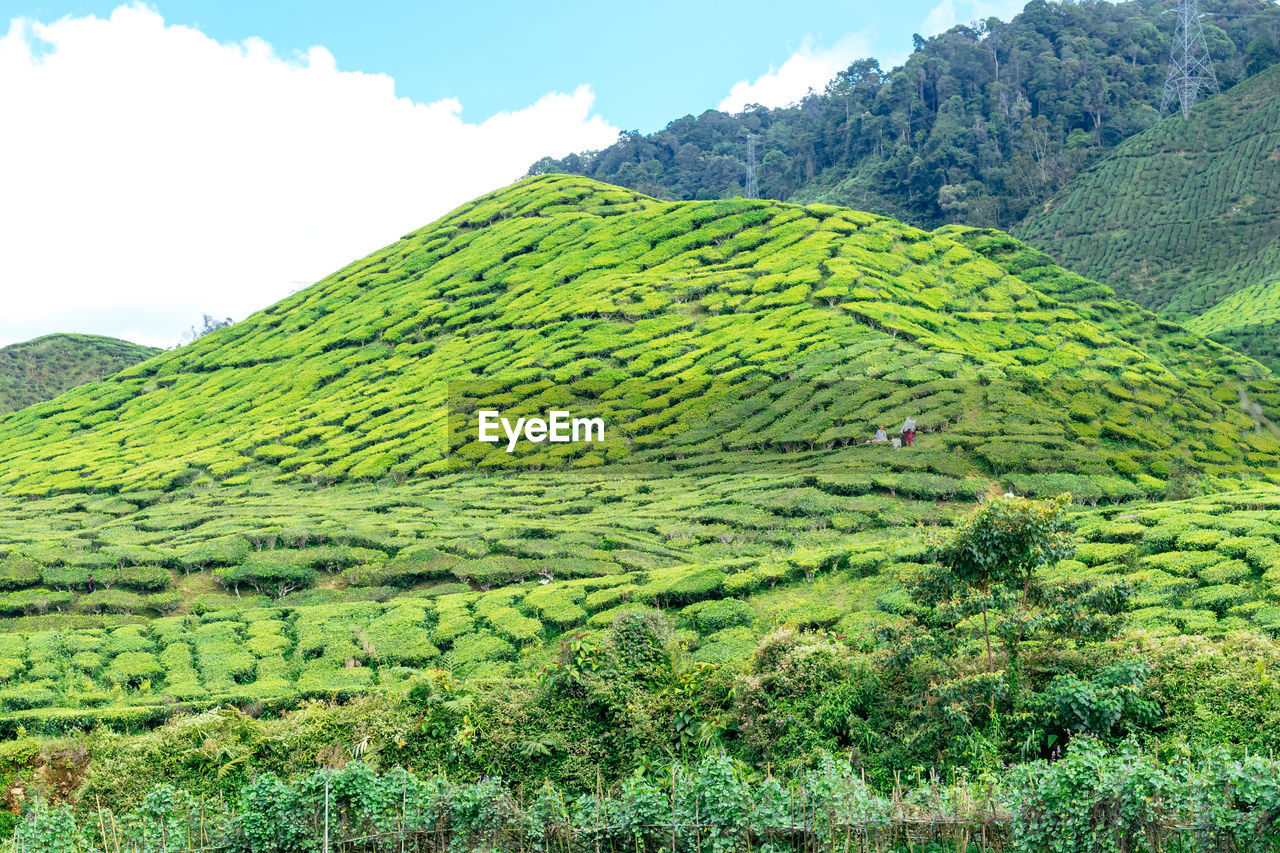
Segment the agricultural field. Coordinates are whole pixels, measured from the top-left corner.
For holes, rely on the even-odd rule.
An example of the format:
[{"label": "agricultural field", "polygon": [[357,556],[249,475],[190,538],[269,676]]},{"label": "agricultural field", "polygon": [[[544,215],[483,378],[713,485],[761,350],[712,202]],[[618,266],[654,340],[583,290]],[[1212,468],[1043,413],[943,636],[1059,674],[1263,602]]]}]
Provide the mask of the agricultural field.
[{"label": "agricultural field", "polygon": [[159,350],[108,337],[76,334],[56,334],[0,348],[0,414],[6,414],[34,403],[48,400],[76,386],[105,377],[157,354]]},{"label": "agricultural field", "polygon": [[[1271,68],[1198,105],[1194,121],[1166,120],[1124,142],[1104,159],[1075,178],[1058,196],[1014,231],[1018,236],[1055,257],[1063,266],[1112,286],[1118,293],[1164,315],[1184,320],[1200,331],[1229,344],[1255,338],[1251,351],[1275,365],[1275,347],[1255,339],[1267,336],[1248,304],[1236,300],[1234,314],[1226,307],[1232,295],[1251,291],[1254,299],[1280,275],[1280,112],[1275,101],[1280,88],[1280,69]],[[1188,320],[1210,312],[1221,303],[1215,322]]]},{"label": "agricultural field", "polygon": [[1197,333],[1221,342],[1238,352],[1246,354],[1269,366],[1273,371],[1280,368],[1280,281],[1271,281],[1265,284],[1255,284],[1237,291],[1201,315],[1188,319],[1186,326]]},{"label": "agricultural field", "polygon": [[[167,718],[176,702],[190,708],[259,702],[289,708],[301,699],[403,689],[421,672],[442,667],[469,680],[529,676],[551,661],[560,640],[580,630],[604,630],[622,613],[652,607],[668,614],[696,663],[742,664],[768,632],[786,627],[861,635],[910,611],[897,582],[925,558],[922,540],[903,533],[912,522],[936,523],[966,509],[964,499],[944,505],[876,495],[848,496],[799,483],[823,475],[799,465],[795,482],[749,483],[721,472],[697,476],[653,469],[621,481],[596,475],[520,475],[520,490],[501,499],[460,483],[434,488],[366,489],[308,499],[309,516],[284,515],[303,495],[279,487],[253,496],[216,489],[152,507],[128,526],[109,521],[84,530],[104,543],[129,530],[136,542],[75,554],[83,535],[61,548],[12,541],[0,566],[0,606],[9,618],[0,640],[0,730],[60,732],[100,721],[125,730]],[[1182,633],[1212,636],[1243,629],[1280,637],[1280,490],[1254,489],[1154,506],[1079,509],[1075,519],[1081,540],[1074,557],[1043,569],[1045,578],[1118,579],[1132,585],[1131,624],[1151,636]],[[37,501],[14,526],[49,516],[50,504]],[[57,519],[84,523],[90,513],[64,510]],[[200,522],[188,530],[161,527],[179,520]],[[85,591],[91,573],[99,588]]]},{"label": "agricultural field", "polygon": [[[1161,320],[1000,234],[945,228],[935,234],[855,211],[758,201],[663,203],[583,178],[532,178],[480,200],[228,329],[0,421],[0,492],[29,498],[81,492],[165,492],[192,483],[248,484],[265,476],[274,482],[319,484],[427,477],[476,461],[448,444],[449,389],[485,381],[509,409],[544,406],[565,393],[596,397],[620,417],[621,446],[606,447],[607,458],[706,455],[736,449],[787,450],[866,440],[880,418],[897,422],[914,411],[924,432],[942,431],[996,474],[1028,469],[1027,456],[1063,450],[1063,471],[1127,480],[1134,497],[1161,487],[1173,462],[1184,457],[1214,477],[1274,478],[1275,468],[1247,455],[1274,453],[1274,441],[1238,406],[1241,392],[1272,413],[1277,407],[1270,372],[1257,363]],[[566,462],[546,451],[519,454],[519,466],[535,468]],[[736,421],[706,429],[708,411]],[[606,462],[597,455],[572,461],[585,465]]]},{"label": "agricultural field", "polygon": [[[709,772],[728,754],[743,775],[826,773],[834,786],[896,786],[895,773],[939,766],[976,774],[1043,759],[1082,733],[1111,749],[1129,737],[1266,751],[1280,718],[1274,678],[1280,651],[1280,390],[1266,365],[1145,310],[1001,232],[949,226],[930,232],[848,209],[761,201],[663,202],[581,178],[543,175],[486,196],[236,325],[0,419],[0,738],[0,769],[11,798],[52,778],[83,821],[90,803],[178,809],[172,784],[209,799],[224,818],[282,778],[323,767],[437,770],[469,798],[499,775],[531,792],[547,781],[602,798],[625,780]],[[1021,558],[1025,577],[964,592],[965,565],[940,575],[946,536],[961,536],[998,510],[1054,534]],[[474,412],[487,406],[527,415],[562,406],[600,414],[610,429],[603,443],[486,445],[470,440]],[[911,448],[867,444],[877,424],[895,433],[909,414],[920,430]]]}]

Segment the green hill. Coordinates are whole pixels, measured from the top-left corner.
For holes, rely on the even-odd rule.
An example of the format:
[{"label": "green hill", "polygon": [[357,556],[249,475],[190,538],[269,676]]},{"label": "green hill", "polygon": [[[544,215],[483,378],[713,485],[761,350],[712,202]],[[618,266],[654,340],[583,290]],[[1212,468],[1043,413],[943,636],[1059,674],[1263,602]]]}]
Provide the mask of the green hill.
[{"label": "green hill", "polygon": [[[1272,68],[1197,106],[1192,121],[1171,118],[1121,144],[1109,157],[1076,178],[1062,193],[1027,221],[1016,233],[1074,270],[1110,284],[1122,295],[1166,315],[1181,317],[1203,314],[1239,291],[1270,285],[1280,277],[1280,69]],[[1246,329],[1262,322],[1251,313],[1255,306],[1237,300],[1232,307],[1216,312],[1217,319],[1194,326],[1226,341],[1258,337]],[[1259,344],[1256,353],[1274,360],[1274,345]]]},{"label": "green hill", "polygon": [[160,350],[102,336],[58,334],[0,348],[0,414],[11,412],[37,402],[48,400],[76,386],[102,378],[156,354]]},{"label": "green hill", "polygon": [[[1126,480],[1133,496],[1159,486],[1137,480],[1186,455],[1220,475],[1242,476],[1248,447],[1230,383],[1262,378],[1263,369],[1111,297],[1109,290],[1061,272],[1046,272],[1049,260],[1004,239],[946,230],[933,234],[865,213],[758,201],[664,203],[582,178],[530,179],[471,204],[235,326],[0,421],[0,490],[34,496],[81,491],[168,490],[192,481],[246,483],[260,470],[284,483],[326,483],[427,476],[476,460],[446,451],[445,414],[449,383],[485,381],[516,403],[537,407],[552,384],[581,389],[583,380],[611,383],[616,393],[590,392],[619,421],[620,441],[603,452],[647,459],[735,450],[834,447],[865,439],[879,420],[902,421],[904,386],[927,431],[943,431],[974,473],[1003,474],[1023,469],[1024,452],[1005,443],[1063,447],[1076,469]],[[1025,439],[978,440],[996,430],[1005,411]],[[785,380],[787,417],[761,421]],[[518,457],[527,468],[556,463],[549,451]],[[836,383],[871,381],[885,385],[847,394]]]},{"label": "green hill", "polygon": [[[384,666],[412,667],[439,656],[461,671],[511,672],[517,657],[542,655],[542,640],[634,601],[673,605],[783,584],[831,567],[856,565],[873,575],[837,595],[848,613],[873,612],[886,583],[873,569],[920,552],[900,534],[905,525],[948,518],[994,490],[1044,497],[1070,490],[1080,504],[1115,504],[1280,482],[1280,441],[1263,427],[1280,412],[1280,398],[1263,367],[1138,308],[1001,233],[949,227],[932,233],[852,210],[757,201],[665,203],[581,178],[531,178],[476,201],[237,325],[0,420],[0,552],[1,609],[37,632],[13,647],[15,688],[5,707],[79,707],[100,689],[148,681],[153,692],[133,703],[160,712],[165,697],[296,696],[372,686]],[[610,441],[555,451],[525,442],[514,455],[446,427],[485,401],[524,414],[559,405],[594,406],[610,422]],[[38,665],[41,629],[81,629],[86,651],[123,617],[180,614],[121,629],[140,669],[133,675],[98,654],[75,679]],[[283,626],[247,656],[240,627],[209,652],[188,615],[246,608]],[[878,423],[894,428],[908,414],[918,417],[921,439],[909,453],[864,444]],[[1262,405],[1261,421],[1240,410],[1241,395]],[[367,631],[365,652],[353,651],[351,630]],[[790,592],[777,605],[804,608]]]},{"label": "green hill", "polygon": [[[533,177],[477,200],[236,325],[0,420],[0,734],[19,744],[0,757],[7,791],[62,759],[65,733],[93,729],[87,763],[55,766],[82,803],[137,804],[155,781],[186,785],[227,807],[252,780],[360,757],[380,767],[438,768],[464,780],[499,774],[534,790],[549,778],[583,791],[721,747],[766,772],[853,750],[880,782],[899,768],[1040,756],[1075,729],[1050,703],[1065,679],[1135,655],[1155,661],[1151,684],[1198,713],[1149,724],[1156,737],[1231,737],[1256,752],[1271,747],[1276,707],[1254,694],[1271,688],[1280,565],[1280,396],[1266,367],[1142,309],[1003,233],[950,226],[931,232],[849,209],[763,201],[663,202],[583,178]],[[1083,543],[1073,558],[1044,565],[1037,577],[1079,610],[1036,614],[1019,632],[1075,630],[1110,641],[1036,639],[1000,732],[983,720],[998,681],[973,620],[923,608],[911,590],[929,558],[927,536],[1007,490],[1030,497],[1075,496],[1067,512]],[[486,406],[524,415],[561,406],[600,414],[609,426],[604,443],[560,446],[522,442],[513,451],[470,440],[473,414]],[[908,414],[919,420],[914,448],[866,445],[878,423],[894,431]]]},{"label": "green hill", "polygon": [[1274,370],[1280,370],[1280,280],[1264,284],[1254,284],[1236,291],[1201,315],[1188,319],[1187,326],[1199,334],[1215,339],[1270,366]]}]

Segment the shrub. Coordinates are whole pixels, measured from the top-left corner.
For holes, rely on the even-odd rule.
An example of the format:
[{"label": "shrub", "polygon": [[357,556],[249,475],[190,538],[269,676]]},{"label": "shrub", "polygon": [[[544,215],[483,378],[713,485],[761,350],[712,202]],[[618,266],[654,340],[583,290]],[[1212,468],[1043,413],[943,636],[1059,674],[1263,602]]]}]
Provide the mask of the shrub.
[{"label": "shrub", "polygon": [[1232,559],[1214,565],[1201,571],[1199,575],[1200,580],[1207,584],[1216,584],[1235,583],[1248,578],[1252,575],[1252,570],[1248,564],[1240,560]]},{"label": "shrub", "polygon": [[72,603],[74,596],[70,593],[37,588],[21,590],[0,595],[0,614],[9,615],[32,615],[62,610]]},{"label": "shrub", "polygon": [[438,611],[439,619],[432,633],[433,641],[440,644],[448,644],[456,638],[472,632],[475,627],[475,620],[465,606],[459,607],[442,608]]},{"label": "shrub", "polygon": [[292,646],[289,640],[277,634],[267,634],[263,635],[252,636],[244,643],[244,648],[258,658],[275,657],[280,655]]},{"label": "shrub", "polygon": [[117,586],[132,590],[144,592],[154,592],[166,589],[171,581],[168,571],[157,566],[135,565],[122,567],[113,566],[102,569],[95,577],[100,586],[107,587]]},{"label": "shrub", "polygon": [[180,554],[180,560],[184,569],[188,571],[201,569],[211,566],[231,566],[239,564],[249,558],[251,551],[251,546],[248,540],[241,536],[231,535],[215,538],[188,548]]},{"label": "shrub", "polygon": [[593,613],[614,607],[623,602],[628,600],[637,587],[633,584],[623,584],[616,586],[610,587],[590,593],[585,597],[584,604],[587,610]]},{"label": "shrub", "polygon": [[143,597],[143,603],[147,607],[162,615],[168,614],[178,610],[186,601],[181,594],[174,592],[164,592]]},{"label": "shrub", "polygon": [[1248,600],[1251,596],[1248,590],[1238,585],[1230,583],[1221,583],[1199,589],[1191,596],[1191,601],[1196,607],[1211,610],[1219,614],[1223,614],[1232,607]]},{"label": "shrub", "polygon": [[689,603],[712,597],[723,589],[725,575],[716,569],[704,569],[684,576],[668,585],[661,596],[673,604]]},{"label": "shrub", "polygon": [[[26,664],[22,658],[18,657],[0,657],[0,681],[6,681],[12,678],[19,673],[26,669]],[[93,654],[91,653],[82,653],[85,654]]]},{"label": "shrub", "polygon": [[780,615],[784,623],[793,626],[799,630],[815,630],[833,626],[845,615],[845,611],[835,606],[822,604],[808,604],[789,609]]},{"label": "shrub", "polygon": [[463,560],[453,555],[427,551],[420,551],[407,555],[401,555],[386,561],[366,563],[346,569],[343,576],[349,583],[359,586],[389,586],[407,588],[424,581],[444,579],[453,576],[453,571],[463,565]]},{"label": "shrub", "polygon": [[439,650],[431,641],[431,634],[427,621],[427,613],[423,608],[406,604],[390,608],[380,616],[372,621],[363,632],[367,650],[381,661],[390,664],[421,665],[439,656]]},{"label": "shrub", "polygon": [[41,572],[42,580],[45,585],[69,591],[87,590],[90,570],[81,566],[59,565],[61,566],[45,566]]},{"label": "shrub", "polygon": [[1265,537],[1257,536],[1238,536],[1224,539],[1217,544],[1217,551],[1228,556],[1245,560],[1251,565],[1260,569],[1267,568],[1263,564],[1269,551],[1277,547],[1273,540]]},{"label": "shrub", "polygon": [[1189,576],[1195,575],[1215,564],[1223,561],[1223,556],[1213,552],[1189,552],[1172,551],[1148,555],[1141,558],[1139,564],[1141,568],[1159,569],[1170,573]]},{"label": "shrub", "polygon": [[213,574],[224,587],[238,591],[242,585],[253,588],[257,592],[279,597],[298,589],[313,586],[317,577],[317,571],[311,567],[273,560],[268,557],[256,559],[238,566],[217,569]]},{"label": "shrub", "polygon": [[726,595],[737,596],[753,592],[764,585],[764,578],[758,569],[749,569],[726,575],[723,581],[723,589]]},{"label": "shrub", "polygon": [[694,653],[693,658],[695,662],[717,664],[722,664],[745,660],[750,657],[756,645],[757,637],[749,628],[739,626],[726,629],[710,634]]},{"label": "shrub", "polygon": [[627,614],[646,611],[650,608],[637,602],[628,602],[592,615],[587,619],[587,626],[593,628],[607,628],[619,617]]},{"label": "shrub", "polygon": [[1176,541],[1177,546],[1180,550],[1191,551],[1211,551],[1229,535],[1225,531],[1213,529],[1198,529],[1188,531],[1179,535]]},{"label": "shrub", "polygon": [[148,652],[125,652],[113,657],[104,674],[104,680],[111,684],[129,687],[138,687],[143,682],[157,679],[165,672],[154,655]]},{"label": "shrub", "polygon": [[451,569],[452,574],[462,581],[471,583],[484,588],[507,585],[534,575],[536,571],[535,561],[500,555],[473,560],[462,561]]},{"label": "shrub", "polygon": [[80,597],[76,604],[78,610],[89,613],[136,613],[146,608],[145,600],[140,595],[122,590],[106,589],[101,589]]},{"label": "shrub", "polygon": [[1089,566],[1097,566],[1112,562],[1125,563],[1129,561],[1136,552],[1137,546],[1125,543],[1093,542],[1080,543],[1076,550],[1075,559]]},{"label": "shrub", "polygon": [[152,639],[146,635],[144,627],[140,625],[126,625],[112,631],[102,648],[107,655],[114,655],[126,652],[149,651],[153,649],[154,645]]},{"label": "shrub", "polygon": [[748,604],[738,599],[731,598],[698,603],[687,607],[684,612],[692,617],[699,630],[705,634],[713,633],[728,628],[738,626],[749,626],[753,620],[753,611]]},{"label": "shrub", "polygon": [[506,607],[494,611],[487,616],[487,621],[499,635],[519,645],[526,645],[542,638],[542,624],[537,620],[525,616],[514,608]]},{"label": "shrub", "polygon": [[672,637],[670,628],[662,612],[634,605],[625,605],[619,608],[609,623],[608,644],[615,652],[622,665],[631,670],[654,677],[660,677],[661,664],[669,664],[667,645]]},{"label": "shrub", "polygon": [[484,661],[508,661],[515,660],[517,656],[516,648],[508,642],[497,636],[489,633],[477,632],[457,638],[446,658],[453,666],[464,666]]},{"label": "shrub", "polygon": [[10,555],[0,562],[0,590],[9,590],[32,586],[41,582],[41,566],[33,560],[20,554],[10,554]]},{"label": "shrub", "polygon": [[0,709],[9,712],[48,707],[53,705],[57,702],[58,696],[52,689],[42,685],[21,685],[0,690]]}]

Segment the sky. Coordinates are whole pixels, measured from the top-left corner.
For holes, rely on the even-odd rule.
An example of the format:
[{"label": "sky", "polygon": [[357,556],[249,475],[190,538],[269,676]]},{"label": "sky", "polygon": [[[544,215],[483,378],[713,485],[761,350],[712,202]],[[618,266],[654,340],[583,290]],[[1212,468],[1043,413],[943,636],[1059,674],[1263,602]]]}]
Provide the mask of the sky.
[{"label": "sky", "polygon": [[819,0],[786,5],[756,0],[736,2],[455,2],[160,0],[149,3],[0,1],[0,346],[57,331],[104,334],[157,346],[172,347],[203,314],[241,319],[477,196],[516,180],[540,157],[605,147],[623,130],[655,131],[676,118],[714,108],[736,111],[753,102],[777,107],[795,101],[859,57],[874,56],[889,68],[907,57],[913,32],[930,35],[978,17],[1011,17],[1026,0]]}]

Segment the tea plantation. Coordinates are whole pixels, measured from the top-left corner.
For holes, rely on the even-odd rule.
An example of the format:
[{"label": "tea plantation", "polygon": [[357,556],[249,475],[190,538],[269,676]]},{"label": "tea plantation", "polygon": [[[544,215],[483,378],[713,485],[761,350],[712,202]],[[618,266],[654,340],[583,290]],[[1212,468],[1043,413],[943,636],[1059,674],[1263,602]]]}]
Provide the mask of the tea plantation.
[{"label": "tea plantation", "polygon": [[1079,175],[1061,194],[1017,229],[1017,234],[1076,271],[1110,284],[1122,295],[1163,314],[1187,320],[1192,328],[1277,366],[1274,297],[1265,295],[1280,275],[1280,117],[1276,98],[1280,88],[1280,69],[1272,68],[1197,106],[1192,122],[1175,116],[1122,143],[1105,159]]},{"label": "tea plantation", "polygon": [[1187,320],[1187,327],[1198,333],[1222,342],[1239,352],[1247,354],[1274,369],[1280,368],[1280,280],[1272,280],[1264,284],[1254,284],[1237,291],[1199,316]]},{"label": "tea plantation", "polygon": [[[748,200],[667,203],[584,179],[544,175],[486,196],[234,326],[0,420],[0,734],[0,765],[12,810],[43,789],[87,814],[93,802],[135,808],[163,781],[230,808],[250,784],[359,758],[384,771],[396,766],[591,791],[725,753],[760,774],[801,771],[832,752],[880,785],[914,766],[994,773],[1002,761],[1044,758],[1081,733],[1115,746],[1123,737],[1267,750],[1280,722],[1280,431],[1280,391],[1266,366],[1142,309],[1002,233],[949,226],[932,233],[852,210]],[[1021,600],[926,590],[946,530],[964,531],[981,506],[1038,514],[1040,505],[1067,492],[1075,503],[1042,505],[1075,541],[1026,576]],[[609,425],[604,443],[480,445],[469,419],[484,404],[526,415],[562,406],[599,412]],[[896,433],[908,414],[919,424],[913,448],[867,444],[879,424]]]},{"label": "tea plantation", "polygon": [[90,335],[55,334],[0,348],[0,414],[6,414],[36,402],[48,400],[67,390],[87,382],[99,379],[140,362],[156,354],[159,350],[116,339]]}]

